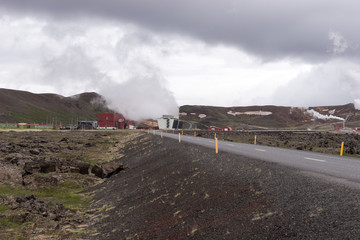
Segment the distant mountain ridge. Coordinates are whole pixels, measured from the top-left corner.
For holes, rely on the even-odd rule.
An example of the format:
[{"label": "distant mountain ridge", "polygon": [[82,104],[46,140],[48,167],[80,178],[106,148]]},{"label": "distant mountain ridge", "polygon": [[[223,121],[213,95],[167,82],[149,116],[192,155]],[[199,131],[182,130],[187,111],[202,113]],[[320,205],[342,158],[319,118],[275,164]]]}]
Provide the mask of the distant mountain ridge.
[{"label": "distant mountain ridge", "polygon": [[345,104],[347,105],[311,107],[306,109],[297,107],[271,106],[273,105],[263,106],[229,107],[217,107],[209,106],[187,105],[180,107],[180,118],[184,120],[189,121],[196,125],[199,129],[204,129],[210,126],[216,126],[220,127],[229,126],[235,129],[293,129],[322,129],[331,130],[334,124],[342,120],[336,119],[332,119],[324,120],[312,115],[312,111],[307,111],[312,109],[324,117],[332,115],[341,118],[347,119],[346,124],[350,127],[360,126],[360,111],[355,109],[354,104]]},{"label": "distant mountain ridge", "polygon": [[[347,119],[346,126],[351,128],[356,127],[360,127],[360,111],[356,109],[353,104],[348,104],[336,106],[327,106],[311,107],[307,109],[295,107],[271,106],[222,107],[191,105],[187,105],[181,106],[179,110],[181,119],[193,123],[193,126],[202,129],[206,129],[211,126],[216,126],[220,127],[229,126],[236,130],[255,129],[311,129],[328,130],[333,129],[333,124],[342,122],[338,119],[324,120],[314,117],[306,111],[310,108],[324,116],[331,115],[341,118]],[[0,88],[0,123],[9,122],[45,123],[70,124],[74,124],[79,120],[91,120],[96,121],[98,112],[114,112],[108,108],[104,97],[94,92],[87,92],[68,97],[50,93],[40,94],[36,94],[25,91],[6,89]]]},{"label": "distant mountain ridge", "polygon": [[65,97],[57,94],[35,94],[30,92],[17,90],[6,89],[0,88],[0,122],[7,122],[48,123],[61,123],[65,124],[76,123],[77,120],[97,120],[97,113],[111,111],[107,106],[104,98],[100,95],[94,92],[89,92],[83,93],[69,97]]}]

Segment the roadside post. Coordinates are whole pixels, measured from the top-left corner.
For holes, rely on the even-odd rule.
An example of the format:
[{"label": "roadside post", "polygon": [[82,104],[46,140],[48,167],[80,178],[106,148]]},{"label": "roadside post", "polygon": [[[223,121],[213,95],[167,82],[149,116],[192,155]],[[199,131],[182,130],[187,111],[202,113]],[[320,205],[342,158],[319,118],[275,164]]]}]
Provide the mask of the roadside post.
[{"label": "roadside post", "polygon": [[163,132],[161,130],[161,140],[163,137]]},{"label": "roadside post", "polygon": [[255,134],[254,141],[255,146],[256,144],[256,136]]},{"label": "roadside post", "polygon": [[155,130],[153,130],[153,134],[155,137]]},{"label": "roadside post", "polygon": [[218,153],[218,140],[219,139],[215,138],[215,151],[217,155]]},{"label": "roadside post", "polygon": [[196,130],[194,133],[194,137],[196,137]]},{"label": "roadside post", "polygon": [[340,156],[343,156],[344,142],[342,142],[341,145]]},{"label": "roadside post", "polygon": [[179,133],[178,132],[179,136],[179,143],[181,143],[181,134]]},{"label": "roadside post", "polygon": [[181,135],[183,135],[183,129],[181,132]]}]

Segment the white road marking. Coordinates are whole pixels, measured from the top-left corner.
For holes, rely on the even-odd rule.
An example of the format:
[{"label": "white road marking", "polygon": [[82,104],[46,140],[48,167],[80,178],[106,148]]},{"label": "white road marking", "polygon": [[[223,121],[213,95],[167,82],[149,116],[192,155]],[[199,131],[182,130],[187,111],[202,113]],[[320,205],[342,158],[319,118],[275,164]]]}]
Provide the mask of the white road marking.
[{"label": "white road marking", "polygon": [[260,149],[255,149],[255,150],[263,152],[266,152],[266,150]]},{"label": "white road marking", "polygon": [[317,159],[313,158],[309,158],[305,157],[304,159],[309,160],[321,162],[326,162],[326,160]]}]

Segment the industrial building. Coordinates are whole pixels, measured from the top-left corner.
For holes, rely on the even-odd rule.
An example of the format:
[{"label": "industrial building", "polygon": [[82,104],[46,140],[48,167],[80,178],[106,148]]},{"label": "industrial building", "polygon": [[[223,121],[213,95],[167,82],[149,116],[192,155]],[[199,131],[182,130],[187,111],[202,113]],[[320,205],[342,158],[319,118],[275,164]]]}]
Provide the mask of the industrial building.
[{"label": "industrial building", "polygon": [[114,113],[98,113],[98,128],[103,129],[124,129],[128,127],[128,124],[126,120],[122,114]]},{"label": "industrial building", "polygon": [[76,129],[81,130],[88,130],[97,129],[98,125],[96,121],[79,121],[77,124]]},{"label": "industrial building", "polygon": [[183,121],[179,120],[179,118],[171,115],[163,115],[163,117],[158,119],[157,120],[159,129],[168,130],[170,130],[181,129],[183,125]]}]

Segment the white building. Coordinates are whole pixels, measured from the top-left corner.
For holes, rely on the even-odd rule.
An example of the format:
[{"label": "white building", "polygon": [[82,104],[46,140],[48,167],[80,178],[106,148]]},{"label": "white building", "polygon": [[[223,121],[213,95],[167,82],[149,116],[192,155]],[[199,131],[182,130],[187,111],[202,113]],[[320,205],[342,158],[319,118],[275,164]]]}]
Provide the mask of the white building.
[{"label": "white building", "polygon": [[163,117],[158,119],[157,120],[159,129],[167,130],[180,129],[182,128],[183,122],[177,117],[170,115],[163,115]]}]

